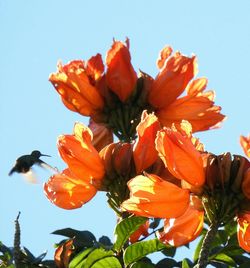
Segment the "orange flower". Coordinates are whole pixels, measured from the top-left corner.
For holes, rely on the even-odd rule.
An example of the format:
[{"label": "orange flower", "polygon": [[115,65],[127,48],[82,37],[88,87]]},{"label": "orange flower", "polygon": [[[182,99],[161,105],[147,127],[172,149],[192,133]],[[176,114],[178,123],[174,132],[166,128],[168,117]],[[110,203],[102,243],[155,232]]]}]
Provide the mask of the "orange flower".
[{"label": "orange flower", "polygon": [[[165,47],[160,54],[160,58],[157,62],[158,67],[162,69],[154,81],[149,96],[149,102],[155,110],[160,122],[165,126],[170,127],[174,123],[179,123],[184,119],[189,121],[193,127],[193,132],[206,130],[217,125],[226,117],[220,113],[221,108],[218,106],[214,106],[214,91],[202,92],[206,89],[207,81],[205,78],[201,78],[189,83],[197,73],[197,66],[196,57],[187,57],[178,52],[176,52],[173,56],[169,57],[172,51],[171,47]],[[187,96],[181,97],[180,96],[187,86]]]},{"label": "orange flower", "polygon": [[93,136],[92,144],[95,148],[98,152],[99,151],[105,147],[107,145],[113,142],[113,135],[112,131],[103,124],[99,124],[95,122],[91,117],[89,123],[89,127],[92,132]]},{"label": "orange flower", "polygon": [[59,173],[52,176],[44,186],[44,190],[47,197],[51,202],[61,208],[66,209],[74,209],[80,207],[86,203],[95,196],[97,191],[95,187],[89,183],[87,183],[84,179],[80,179],[72,174],[69,169],[65,169],[62,173]]},{"label": "orange flower", "polygon": [[193,81],[188,85],[187,90],[187,96],[182,97],[176,100],[168,106],[159,110],[157,113],[158,118],[164,126],[171,126],[172,123],[179,123],[183,119],[188,120],[192,125],[193,132],[206,130],[212,127],[214,128],[220,125],[218,124],[223,121],[225,116],[220,113],[221,107],[214,105],[214,97],[215,95],[213,91],[202,92],[205,90],[207,83],[207,78],[201,78]]},{"label": "orange flower", "polygon": [[163,65],[163,68],[154,80],[151,91],[149,95],[149,101],[152,106],[159,109],[165,107],[171,103],[176,100],[176,99],[185,89],[189,81],[195,76],[197,72],[197,68],[196,57],[194,56],[190,58],[185,56],[178,52],[176,52],[173,56],[169,58],[165,65]]},{"label": "orange flower", "polygon": [[150,224],[148,219],[146,222],[147,223],[142,224],[134,233],[130,235],[129,240],[132,244],[133,243],[137,242],[140,237],[142,236],[147,237],[149,233],[148,232],[149,224]]},{"label": "orange flower", "polygon": [[71,256],[74,251],[73,247],[74,247],[73,243],[73,239],[69,239],[64,243],[58,246],[55,252],[54,259],[57,267],[60,268],[65,268],[69,267],[69,263],[70,259]]},{"label": "orange flower", "polygon": [[149,116],[145,110],[142,114],[141,121],[136,128],[138,137],[136,142],[134,145],[133,154],[136,167],[136,170],[137,174],[138,174],[150,166],[157,160],[158,154],[155,148],[155,140],[157,131],[160,130],[160,126],[159,122],[157,118],[154,114],[149,114]]},{"label": "orange flower", "polygon": [[94,84],[91,83],[90,79],[97,79],[103,71],[104,67],[101,66],[101,58],[97,55],[96,57],[91,59],[87,62],[86,67],[83,61],[79,60],[72,61],[67,64],[63,66],[59,61],[58,65],[58,69],[57,73],[52,73],[49,78],[50,81],[61,96],[63,102],[66,107],[71,110],[79,113],[86,116],[92,115],[103,109],[104,103],[102,98]]},{"label": "orange flower", "polygon": [[130,198],[122,203],[121,207],[123,209],[135,214],[135,215],[147,217],[166,218],[174,218],[182,215],[188,206],[189,200],[189,190],[182,189],[173,184],[166,181],[155,175],[151,174],[147,174],[146,176],[139,175],[132,179],[128,183],[128,187],[130,191]]},{"label": "orange flower", "polygon": [[113,91],[119,98],[123,103],[127,100],[132,93],[136,85],[137,77],[136,73],[131,63],[131,59],[129,49],[129,40],[127,39],[125,44],[119,41],[114,41],[112,46],[110,50],[108,51],[106,60],[107,68],[106,77],[107,83],[111,91]]},{"label": "orange flower", "polygon": [[92,134],[90,130],[85,126],[77,122],[74,127],[74,135],[65,135],[59,136],[58,141],[58,149],[61,157],[68,166],[71,172],[75,175],[80,178],[84,178],[88,183],[91,179],[97,180],[101,180],[104,175],[104,168],[103,163],[98,153],[92,144]]},{"label": "orange flower", "polygon": [[250,134],[248,137],[242,136],[240,136],[240,143],[243,149],[246,156],[250,158]]},{"label": "orange flower", "polygon": [[50,201],[60,207],[66,209],[72,209],[80,207],[94,197],[101,183],[99,182],[103,179],[105,171],[103,163],[98,153],[91,143],[92,135],[91,131],[86,127],[80,123],[76,123],[74,129],[74,135],[64,135],[59,137],[58,142],[58,146],[59,152],[62,158],[67,164],[69,168],[60,173],[56,174],[51,177],[47,183],[45,183],[44,188],[45,193]]},{"label": "orange flower", "polygon": [[250,252],[250,214],[248,213],[244,213],[246,214],[241,215],[237,218],[238,226],[237,234],[238,236],[238,240],[240,247],[244,249],[245,251]]},{"label": "orange flower", "polygon": [[[197,238],[200,234],[203,228],[204,216],[204,211],[197,208],[191,204],[190,205],[183,215],[177,218],[173,219],[166,219],[164,223],[164,231],[157,233],[157,236],[160,241],[166,244],[177,247],[184,245],[192,241]],[[201,202],[198,198],[196,198],[199,203],[202,208]]]},{"label": "orange flower", "polygon": [[108,175],[109,179],[113,178],[117,179],[117,175],[120,175],[125,177],[129,175],[132,168],[132,145],[129,143],[117,142],[119,143],[112,143],[108,145],[101,150],[99,154],[104,163],[106,174]]},{"label": "orange flower", "polygon": [[184,136],[173,127],[171,128],[165,128],[158,132],[156,140],[156,148],[159,154],[165,165],[172,174],[174,176],[179,179],[184,180],[192,185],[197,186],[202,186],[205,181],[205,173],[203,167],[203,163],[201,155],[197,150],[188,136]]}]

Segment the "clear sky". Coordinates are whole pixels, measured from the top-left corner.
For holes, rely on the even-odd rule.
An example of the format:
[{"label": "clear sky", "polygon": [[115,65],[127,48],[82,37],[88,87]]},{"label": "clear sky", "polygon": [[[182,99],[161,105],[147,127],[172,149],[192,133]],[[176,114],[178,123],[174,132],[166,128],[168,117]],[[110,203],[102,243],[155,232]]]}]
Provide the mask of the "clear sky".
[{"label": "clear sky", "polygon": [[[100,193],[81,209],[70,211],[60,209],[50,203],[44,195],[42,185],[32,185],[25,182],[21,176],[17,174],[9,178],[7,174],[18,156],[30,153],[34,148],[53,157],[44,160],[61,169],[65,167],[57,152],[56,141],[57,135],[71,133],[75,121],[88,122],[85,118],[66,109],[48,79],[50,73],[56,71],[56,63],[60,59],[64,62],[75,59],[87,59],[99,52],[105,57],[106,52],[110,47],[113,39],[124,40],[129,36],[133,67],[155,76],[157,72],[155,63],[159,51],[168,44],[185,54],[195,53],[198,57],[199,71],[198,77],[206,76],[209,80],[208,88],[216,90],[216,104],[222,105],[222,112],[228,116],[221,129],[198,134],[206,146],[207,150],[216,153],[227,151],[237,154],[243,154],[239,144],[239,136],[250,132],[249,115],[250,87],[249,83],[250,71],[250,1],[206,1],[130,0],[123,1],[51,0],[36,1],[32,0],[0,0],[0,138],[1,159],[0,178],[1,182],[0,205],[0,239],[8,246],[13,246],[14,220],[20,210],[21,213],[22,244],[36,254],[48,249],[50,258],[53,254],[53,244],[62,238],[49,234],[54,230],[67,227],[92,231],[98,237],[104,234],[112,237],[115,220],[113,213],[107,206],[105,194]],[[42,182],[47,180],[49,173],[36,169]]]}]

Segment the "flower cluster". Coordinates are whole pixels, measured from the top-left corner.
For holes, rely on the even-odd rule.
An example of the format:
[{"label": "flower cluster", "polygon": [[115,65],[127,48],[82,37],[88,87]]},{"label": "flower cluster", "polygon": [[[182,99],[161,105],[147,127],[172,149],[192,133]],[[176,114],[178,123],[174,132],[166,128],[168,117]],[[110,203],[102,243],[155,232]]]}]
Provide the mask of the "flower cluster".
[{"label": "flower cluster", "polygon": [[[150,77],[148,74],[141,72],[137,75],[131,63],[131,58],[129,50],[129,42],[127,38],[125,43],[118,41],[114,41],[111,49],[107,52],[106,61],[106,70],[100,54],[92,57],[87,61],[79,60],[72,61],[65,65],[58,63],[58,71],[50,75],[49,79],[61,97],[62,101],[67,108],[82,115],[91,117],[95,123],[100,124],[110,130],[121,140],[130,141],[135,138],[135,129],[140,120],[143,110],[147,110],[156,114],[162,126],[166,126],[170,127],[173,123],[179,124],[183,119],[187,120],[192,124],[193,132],[207,130],[218,125],[225,117],[220,112],[221,108],[214,105],[214,91],[205,91],[207,84],[207,79],[203,78],[193,79],[197,72],[197,60],[195,56],[189,57],[176,52],[172,55],[172,48],[168,46],[163,49],[157,62],[159,72],[155,78]],[[185,90],[186,94],[182,96]],[[106,135],[111,134],[108,131]]]},{"label": "flower cluster", "polygon": [[[86,61],[74,60],[65,65],[58,63],[58,71],[50,75],[49,79],[61,97],[63,103],[70,110],[90,117],[89,128],[76,122],[72,135],[63,135],[58,138],[58,148],[61,157],[68,167],[60,173],[54,174],[44,186],[45,193],[51,202],[64,209],[72,209],[80,207],[94,197],[97,191],[106,191],[109,205],[122,218],[132,214],[149,218],[164,218],[164,229],[156,234],[163,243],[177,246],[183,245],[200,235],[205,220],[209,224],[216,224],[218,228],[224,226],[237,217],[239,246],[250,252],[250,194],[248,185],[250,184],[250,163],[245,157],[229,154],[216,155],[204,151],[204,147],[191,133],[218,127],[225,117],[220,113],[221,108],[213,103],[215,94],[212,90],[206,91],[207,78],[195,78],[197,71],[197,60],[195,56],[188,57],[178,52],[173,53],[172,48],[168,46],[161,51],[157,63],[159,71],[155,78],[141,71],[137,74],[131,62],[128,38],[125,43],[114,41],[106,57],[106,68],[99,53]],[[140,234],[147,235],[148,221],[129,239],[132,243],[139,238]],[[247,156],[250,156],[250,138],[241,136],[241,143]],[[120,141],[113,142],[113,133]]]}]

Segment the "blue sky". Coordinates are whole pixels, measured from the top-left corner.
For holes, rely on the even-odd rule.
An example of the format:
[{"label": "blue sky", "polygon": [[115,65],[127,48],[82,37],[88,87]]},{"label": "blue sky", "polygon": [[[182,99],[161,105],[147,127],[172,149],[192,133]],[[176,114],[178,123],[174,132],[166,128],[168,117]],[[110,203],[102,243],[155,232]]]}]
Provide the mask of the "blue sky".
[{"label": "blue sky", "polygon": [[[49,73],[56,71],[56,63],[60,59],[64,62],[75,59],[87,59],[99,52],[105,57],[106,52],[110,47],[113,39],[124,40],[129,36],[133,66],[155,77],[157,70],[155,63],[160,50],[168,44],[185,54],[197,54],[199,69],[198,77],[206,76],[209,81],[208,88],[216,90],[216,104],[221,105],[223,113],[228,117],[221,129],[198,134],[206,146],[207,150],[216,153],[227,151],[237,154],[243,154],[238,142],[240,134],[250,133],[249,114],[250,88],[249,84],[250,68],[250,19],[249,15],[250,1],[234,1],[151,1],[133,0],[122,1],[52,0],[34,1],[0,0],[0,30],[1,34],[0,49],[0,70],[1,74],[0,85],[0,111],[1,117],[0,132],[1,164],[0,175],[1,183],[0,206],[0,240],[7,245],[12,246],[15,218],[21,210],[22,243],[36,254],[48,249],[50,258],[53,254],[53,243],[61,239],[49,233],[55,230],[66,227],[93,231],[97,237],[105,234],[112,237],[115,220],[113,213],[106,204],[105,195],[99,193],[90,203],[78,210],[68,211],[57,208],[48,201],[43,193],[42,185],[27,184],[19,174],[8,177],[8,172],[18,156],[29,153],[35,149],[52,156],[48,162],[62,170],[65,166],[57,153],[56,141],[57,135],[71,133],[75,121],[88,122],[85,118],[66,109],[61,102],[59,96],[48,81]],[[36,169],[42,182],[47,180],[49,173]]]}]

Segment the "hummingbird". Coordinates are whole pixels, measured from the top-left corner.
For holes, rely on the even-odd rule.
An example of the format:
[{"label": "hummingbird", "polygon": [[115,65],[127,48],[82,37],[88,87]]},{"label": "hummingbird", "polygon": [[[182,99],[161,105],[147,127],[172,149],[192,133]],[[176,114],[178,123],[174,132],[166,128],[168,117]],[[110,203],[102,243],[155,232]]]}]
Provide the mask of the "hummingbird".
[{"label": "hummingbird", "polygon": [[[32,166],[35,165],[35,164],[41,166],[39,167],[49,168],[55,171],[55,168],[52,167],[48,164],[39,158],[42,156],[50,157],[49,155],[43,154],[40,151],[36,150],[35,150],[30,153],[32,154],[20,156],[16,161],[15,165],[14,166],[10,171],[8,175],[11,176],[14,172],[21,173],[24,175],[28,175],[29,171],[31,171]],[[36,182],[33,175],[33,178],[28,178],[28,180],[32,182]]]}]

